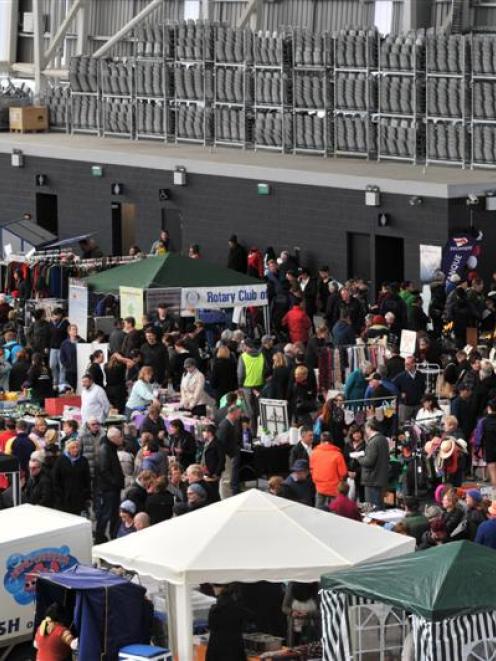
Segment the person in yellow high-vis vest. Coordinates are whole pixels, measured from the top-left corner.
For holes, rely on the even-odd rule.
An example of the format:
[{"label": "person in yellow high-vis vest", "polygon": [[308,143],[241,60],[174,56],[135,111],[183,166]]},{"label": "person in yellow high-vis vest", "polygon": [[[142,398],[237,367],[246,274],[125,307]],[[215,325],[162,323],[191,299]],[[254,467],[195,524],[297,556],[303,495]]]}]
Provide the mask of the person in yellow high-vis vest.
[{"label": "person in yellow high-vis vest", "polygon": [[244,349],[238,360],[238,379],[239,385],[244,391],[246,402],[249,408],[247,412],[251,420],[252,435],[256,435],[257,429],[257,421],[259,409],[258,404],[258,398],[261,390],[265,383],[267,368],[264,356],[261,350],[255,346],[254,341],[247,337],[244,341]]}]

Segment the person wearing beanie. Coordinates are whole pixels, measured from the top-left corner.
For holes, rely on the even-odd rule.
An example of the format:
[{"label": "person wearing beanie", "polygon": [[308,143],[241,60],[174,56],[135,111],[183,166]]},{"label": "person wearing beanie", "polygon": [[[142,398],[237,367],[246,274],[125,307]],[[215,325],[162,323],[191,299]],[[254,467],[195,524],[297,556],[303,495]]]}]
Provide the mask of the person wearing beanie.
[{"label": "person wearing beanie", "polygon": [[479,526],[488,519],[483,505],[483,499],[480,490],[476,489],[469,489],[465,495],[465,499],[467,508],[466,515],[468,538],[472,541],[475,539]]},{"label": "person wearing beanie", "polygon": [[117,533],[116,538],[120,538],[136,531],[134,524],[134,516],[136,513],[136,504],[131,500],[126,499],[120,504],[119,511],[119,516],[121,520]]},{"label": "person wearing beanie", "polygon": [[206,490],[200,483],[195,482],[189,484],[187,490],[187,503],[179,503],[174,506],[174,514],[177,516],[192,512],[208,505],[207,499],[209,498]]}]

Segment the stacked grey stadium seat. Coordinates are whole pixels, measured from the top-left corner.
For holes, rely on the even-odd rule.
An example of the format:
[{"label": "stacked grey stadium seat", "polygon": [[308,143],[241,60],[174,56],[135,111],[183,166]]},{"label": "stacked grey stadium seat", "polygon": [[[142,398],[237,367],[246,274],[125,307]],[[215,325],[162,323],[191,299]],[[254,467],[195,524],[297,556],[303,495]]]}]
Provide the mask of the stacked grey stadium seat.
[{"label": "stacked grey stadium seat", "polygon": [[165,92],[164,85],[165,65],[163,62],[145,61],[137,61],[135,65],[136,87],[136,96],[141,97],[164,97]]},{"label": "stacked grey stadium seat", "polygon": [[369,79],[368,74],[364,72],[358,73],[339,73],[336,75],[335,102],[336,109],[347,110],[356,110],[365,111],[369,110],[371,97],[373,97],[373,92],[369,91],[371,85],[374,85],[374,81]]},{"label": "stacked grey stadium seat", "polygon": [[377,32],[375,28],[367,28],[363,29],[353,28],[340,30],[336,36],[335,59],[335,66],[338,68],[356,68],[363,69],[376,67],[377,63]]},{"label": "stacked grey stadium seat", "polygon": [[409,159],[415,151],[416,132],[415,131],[414,120],[409,119],[389,118],[384,117],[380,119],[381,125],[379,133],[380,137],[380,151],[381,155],[388,155],[394,157]]},{"label": "stacked grey stadium seat", "polygon": [[427,152],[431,160],[435,160],[447,162],[463,162],[465,158],[465,128],[461,123],[447,122],[432,122],[427,125]]},{"label": "stacked grey stadium seat", "polygon": [[297,73],[294,78],[294,105],[298,108],[312,108],[317,109],[324,108],[326,103],[326,78],[319,72],[310,72],[302,71]]},{"label": "stacked grey stadium seat", "polygon": [[295,148],[298,150],[313,150],[322,151],[326,149],[326,133],[329,129],[325,125],[327,118],[327,114],[323,112],[312,111],[308,113],[297,113],[295,116]]},{"label": "stacked grey stadium seat", "polygon": [[249,140],[249,136],[246,134],[248,118],[245,112],[240,108],[233,108],[226,106],[216,109],[215,118],[215,138],[217,143],[236,143],[240,145],[245,145]]},{"label": "stacked grey stadium seat", "polygon": [[368,156],[375,149],[374,128],[371,123],[372,115],[376,110],[376,85],[373,71],[377,68],[378,42],[378,34],[375,28],[359,29],[339,30],[335,38],[334,61],[334,106],[335,152]]},{"label": "stacked grey stadium seat", "polygon": [[484,164],[493,165],[496,161],[496,126],[490,125],[476,124],[473,128],[473,162],[476,164]]},{"label": "stacked grey stadium seat", "polygon": [[45,93],[45,103],[48,109],[49,117],[49,123],[50,129],[67,130],[68,126],[68,88],[66,87],[58,86],[49,88]]},{"label": "stacked grey stadium seat", "polygon": [[99,60],[89,57],[81,56],[79,57],[72,57],[70,61],[69,72],[69,78],[71,90],[75,92],[88,93],[98,93],[98,83],[99,79],[98,74]]},{"label": "stacked grey stadium seat", "polygon": [[165,102],[157,100],[142,100],[137,102],[136,127],[136,132],[138,137],[150,137],[165,138],[165,126],[164,122]]},{"label": "stacked grey stadium seat", "polygon": [[262,70],[258,69],[255,75],[255,91],[256,105],[270,105],[274,106],[285,105],[289,105],[291,101],[291,80],[288,73],[279,71]]},{"label": "stacked grey stadium seat", "polygon": [[381,80],[380,95],[380,111],[384,113],[397,114],[413,114],[416,107],[418,107],[420,100],[417,93],[417,104],[414,103],[417,90],[416,82],[413,77],[392,75],[386,76]]},{"label": "stacked grey stadium seat", "polygon": [[189,105],[185,104],[179,104],[177,108],[177,118],[176,135],[178,139],[194,141],[203,141],[208,144],[212,139],[212,126],[213,114],[211,108],[206,108],[193,104]]},{"label": "stacked grey stadium seat", "polygon": [[102,93],[104,96],[108,95],[119,96],[132,96],[132,67],[127,62],[123,61],[101,60],[101,79]]},{"label": "stacked grey stadium seat", "polygon": [[132,107],[132,101],[124,98],[106,99],[103,106],[103,130],[104,134],[115,134],[132,136],[133,132]]},{"label": "stacked grey stadium seat", "polygon": [[177,25],[175,36],[175,59],[180,61],[184,60],[195,61],[213,61],[214,57],[214,28],[209,22],[196,22],[191,20]]},{"label": "stacked grey stadium seat", "polygon": [[326,35],[319,33],[314,33],[310,30],[306,29],[296,28],[293,32],[293,64],[296,66],[306,67],[310,66],[317,67],[329,65],[332,60],[332,50],[327,46]]},{"label": "stacked grey stadium seat", "polygon": [[353,115],[341,115],[337,114],[335,118],[335,151],[362,154],[376,150],[375,137],[375,132],[368,131],[368,125],[363,121],[363,117],[359,114]]},{"label": "stacked grey stadium seat", "polygon": [[418,32],[409,32],[405,34],[397,35],[389,35],[382,40],[380,47],[380,55],[381,69],[385,69],[393,71],[419,71],[423,69],[423,57],[425,46],[425,35],[422,30]]},{"label": "stacked grey stadium seat", "polygon": [[452,35],[429,30],[427,36],[426,69],[426,157],[427,163],[439,161],[446,163],[455,162],[464,166],[468,158],[467,146],[468,142],[467,120],[470,116],[470,88],[468,78],[468,45],[467,38],[461,35]]},{"label": "stacked grey stadium seat", "polygon": [[464,116],[464,106],[465,102],[464,87],[464,81],[456,78],[448,78],[440,77],[438,78],[430,78],[427,83],[427,112],[429,116],[458,118]]},{"label": "stacked grey stadium seat", "polygon": [[268,147],[277,149],[282,151],[291,149],[293,142],[292,119],[291,113],[287,112],[282,113],[278,111],[257,111],[255,123],[255,147]]},{"label": "stacked grey stadium seat", "polygon": [[237,29],[227,26],[218,26],[215,35],[215,61],[221,63],[242,63],[251,64],[253,56],[252,53],[252,32],[241,29]]},{"label": "stacked grey stadium seat", "polygon": [[204,69],[201,64],[196,64],[189,66],[183,66],[177,63],[174,68],[174,86],[177,100],[196,100],[201,101],[205,100],[209,101],[213,99],[213,73],[211,69]]},{"label": "stacked grey stadium seat", "polygon": [[[136,48],[135,52],[137,57],[160,58],[167,55],[164,51],[164,26],[160,24],[151,24],[142,25],[137,28],[135,37],[136,41]],[[170,48],[170,33],[168,29],[166,35],[167,39],[167,47]]]},{"label": "stacked grey stadium seat", "polygon": [[216,69],[216,101],[224,103],[234,103],[238,104],[249,103],[253,101],[253,97],[251,79],[243,68],[235,68],[218,66]]},{"label": "stacked grey stadium seat", "polygon": [[97,96],[77,95],[72,97],[72,106],[71,115],[72,131],[79,131],[77,130],[97,132],[99,127],[98,116],[99,110]]}]

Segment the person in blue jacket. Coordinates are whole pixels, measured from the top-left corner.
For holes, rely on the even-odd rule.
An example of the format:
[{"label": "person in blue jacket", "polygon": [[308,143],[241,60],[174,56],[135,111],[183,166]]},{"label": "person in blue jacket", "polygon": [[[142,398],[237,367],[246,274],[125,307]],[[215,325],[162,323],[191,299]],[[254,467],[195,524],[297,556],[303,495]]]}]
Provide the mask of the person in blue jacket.
[{"label": "person in blue jacket", "polygon": [[361,366],[350,373],[345,382],[344,391],[346,401],[353,400],[359,400],[364,399],[367,386],[367,377],[372,373],[374,369],[371,363],[366,361]]}]

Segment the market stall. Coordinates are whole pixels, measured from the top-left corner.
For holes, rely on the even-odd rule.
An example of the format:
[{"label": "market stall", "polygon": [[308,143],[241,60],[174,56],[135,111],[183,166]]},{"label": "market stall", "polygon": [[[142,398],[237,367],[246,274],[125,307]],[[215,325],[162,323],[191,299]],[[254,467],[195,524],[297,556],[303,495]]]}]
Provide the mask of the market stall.
[{"label": "market stall", "polygon": [[318,580],[324,571],[332,571],[375,559],[396,556],[413,550],[415,543],[413,539],[343,518],[256,490],[249,490],[241,494],[186,515],[161,523],[132,535],[93,548],[93,557],[172,585],[175,607],[170,620],[175,616],[174,629],[177,646],[176,652],[182,661],[193,661],[191,596],[191,585],[208,582],[216,583],[270,581],[291,581],[310,582]]},{"label": "market stall", "polygon": [[468,659],[487,661],[495,658],[496,646],[496,576],[494,551],[472,542],[462,541],[439,546],[423,552],[412,553],[323,576],[321,580],[324,656],[325,661],[357,661],[367,658],[400,658],[402,650],[409,637],[414,647],[415,659],[425,661],[460,661]]},{"label": "market stall", "polygon": [[91,292],[99,294],[121,296],[121,316],[133,316],[141,323],[140,316],[154,310],[158,303],[164,302],[174,309],[183,311],[204,309],[237,308],[268,306],[266,283],[255,278],[203,260],[194,260],[177,254],[169,253],[164,256],[152,256],[90,276],[84,281]]},{"label": "market stall", "polygon": [[147,603],[145,597],[146,589],[110,572],[81,565],[76,565],[68,570],[43,576],[36,583],[36,608],[35,629],[45,616],[47,608],[54,602],[63,605],[67,619],[67,625],[71,625],[78,639],[78,659],[104,659],[108,661],[117,661],[119,650],[128,644],[149,643],[152,615],[151,604]]}]

